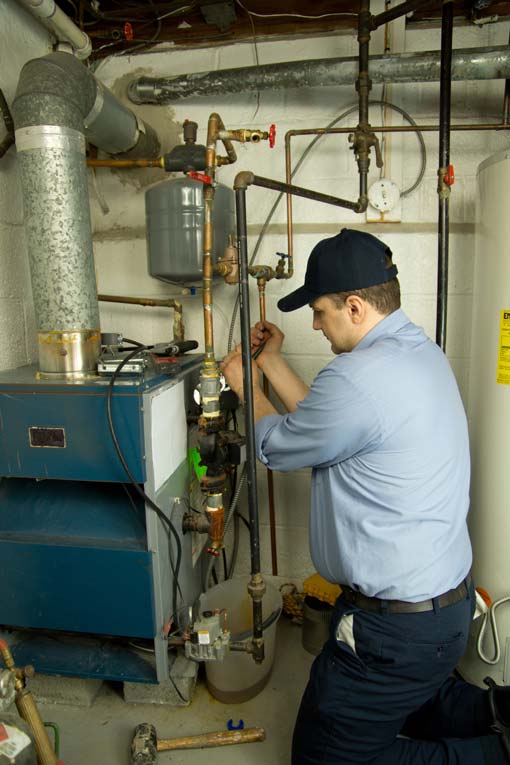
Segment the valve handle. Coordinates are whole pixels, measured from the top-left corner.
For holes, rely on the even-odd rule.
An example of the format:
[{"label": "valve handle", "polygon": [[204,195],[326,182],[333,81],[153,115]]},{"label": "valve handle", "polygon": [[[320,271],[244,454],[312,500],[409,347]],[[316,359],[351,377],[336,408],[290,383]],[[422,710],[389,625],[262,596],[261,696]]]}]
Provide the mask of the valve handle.
[{"label": "valve handle", "polygon": [[270,148],[274,148],[276,140],[276,126],[275,124],[271,124],[269,128],[268,134],[269,144]]},{"label": "valve handle", "polygon": [[210,176],[203,173],[192,170],[186,174],[191,178],[202,182],[205,184],[212,185],[212,179]]},{"label": "valve handle", "polygon": [[443,179],[445,184],[451,187],[454,184],[455,180],[455,176],[454,167],[451,163],[448,167]]},{"label": "valve handle", "polygon": [[124,25],[123,30],[125,39],[130,41],[134,39],[134,32],[133,27],[131,23],[127,21]]}]

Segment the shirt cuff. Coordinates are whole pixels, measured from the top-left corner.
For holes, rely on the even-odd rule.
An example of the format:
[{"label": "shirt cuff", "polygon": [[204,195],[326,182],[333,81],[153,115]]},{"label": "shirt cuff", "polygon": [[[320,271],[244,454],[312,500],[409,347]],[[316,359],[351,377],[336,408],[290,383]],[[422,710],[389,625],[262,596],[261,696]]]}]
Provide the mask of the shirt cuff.
[{"label": "shirt cuff", "polygon": [[283,416],[278,414],[270,414],[260,419],[255,425],[255,438],[256,454],[261,463],[265,465],[269,465],[269,460],[264,454],[264,447],[270,434],[273,429],[281,420]]}]

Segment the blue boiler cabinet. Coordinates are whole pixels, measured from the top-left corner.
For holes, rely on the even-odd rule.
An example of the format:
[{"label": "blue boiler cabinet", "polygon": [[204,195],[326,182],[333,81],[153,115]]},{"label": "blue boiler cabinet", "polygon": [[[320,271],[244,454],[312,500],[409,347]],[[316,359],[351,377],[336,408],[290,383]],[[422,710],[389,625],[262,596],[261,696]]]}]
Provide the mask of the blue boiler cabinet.
[{"label": "blue boiler cabinet", "polygon": [[[0,373],[0,520],[0,633],[9,639],[17,664],[34,664],[39,672],[123,681],[158,682],[169,676],[167,635],[173,612],[174,584],[171,559],[175,570],[178,550],[164,523],[133,489],[117,455],[107,423],[107,395],[109,378],[95,377],[78,381],[39,379],[35,366]],[[182,518],[189,487],[187,452],[187,415],[192,405],[192,390],[199,376],[200,357],[182,356],[170,375],[125,377],[116,381],[112,393],[112,415],[120,448],[137,483],[173,523],[183,548],[179,574],[179,611],[194,603],[200,592],[200,561],[193,563],[190,535],[182,535]],[[144,640],[153,650],[141,652],[136,641]]]}]

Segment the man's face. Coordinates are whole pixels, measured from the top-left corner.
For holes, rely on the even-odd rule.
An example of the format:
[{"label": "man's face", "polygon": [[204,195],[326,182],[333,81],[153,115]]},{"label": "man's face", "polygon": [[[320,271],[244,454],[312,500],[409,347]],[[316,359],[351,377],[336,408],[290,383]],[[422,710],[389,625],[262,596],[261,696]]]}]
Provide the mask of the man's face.
[{"label": "man's face", "polygon": [[333,353],[338,354],[351,351],[356,345],[355,332],[346,303],[339,309],[331,298],[326,295],[320,297],[313,301],[310,305],[313,311],[313,329],[322,331],[323,335],[329,340]]}]

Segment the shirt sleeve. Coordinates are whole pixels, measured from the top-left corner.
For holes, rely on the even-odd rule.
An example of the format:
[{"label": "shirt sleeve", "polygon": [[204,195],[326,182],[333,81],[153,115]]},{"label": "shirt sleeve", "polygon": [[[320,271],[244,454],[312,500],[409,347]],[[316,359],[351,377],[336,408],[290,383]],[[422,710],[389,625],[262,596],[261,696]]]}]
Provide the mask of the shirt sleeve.
[{"label": "shirt sleeve", "polygon": [[263,418],[256,424],[255,431],[257,454],[260,461],[272,469],[286,472],[305,467],[329,467],[375,446],[382,439],[382,427],[375,405],[367,394],[345,373],[330,364],[321,371],[314,381],[309,393],[294,412],[284,415],[270,415]]}]

